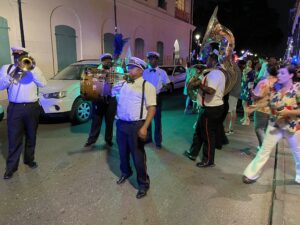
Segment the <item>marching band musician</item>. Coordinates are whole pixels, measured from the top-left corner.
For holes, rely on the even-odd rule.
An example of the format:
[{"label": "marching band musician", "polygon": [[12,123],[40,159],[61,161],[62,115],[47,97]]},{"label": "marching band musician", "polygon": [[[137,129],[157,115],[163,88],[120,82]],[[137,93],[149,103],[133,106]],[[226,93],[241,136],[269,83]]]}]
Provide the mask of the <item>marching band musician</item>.
[{"label": "marching band musician", "polygon": [[201,149],[203,144],[202,157],[202,161],[196,164],[200,168],[206,167],[210,167],[214,166],[214,159],[218,126],[220,125],[223,112],[224,103],[223,102],[223,98],[225,87],[225,77],[222,71],[218,67],[218,54],[215,52],[209,55],[207,62],[207,67],[213,69],[201,80],[195,81],[190,84],[194,87],[199,87],[198,100],[201,107],[201,111],[199,114],[196,129],[193,138],[193,143],[191,146],[190,150],[185,152],[185,155],[192,160],[195,160]]},{"label": "marching band musician", "polygon": [[[99,136],[101,128],[103,118],[104,116],[106,126],[105,133],[105,141],[107,145],[111,147],[113,144],[112,140],[113,136],[113,125],[116,112],[116,108],[117,104],[114,96],[113,98],[111,90],[112,86],[111,84],[105,84],[104,95],[102,99],[92,102],[92,122],[90,130],[88,139],[84,146],[85,147],[90,147],[95,144]],[[98,69],[103,71],[105,73],[109,73],[116,72],[112,64],[112,55],[108,53],[104,53],[104,54],[100,56],[101,63],[98,68]]]},{"label": "marching band musician", "polygon": [[[24,163],[33,169],[38,166],[34,157],[36,142],[36,135],[39,121],[40,107],[38,101],[38,87],[44,87],[47,82],[39,68],[35,66],[34,58],[28,57],[28,50],[21,47],[12,47],[12,53],[14,60],[14,64],[2,66],[0,70],[0,90],[7,89],[9,104],[7,110],[8,147],[8,154],[6,162],[6,171],[4,175],[4,179],[12,179],[13,173],[17,171],[21,153],[23,149],[23,139],[25,135]],[[25,71],[22,65],[20,57],[26,57],[30,65],[29,71]]]},{"label": "marching band musician", "polygon": [[[162,100],[161,93],[164,87],[169,86],[170,82],[169,78],[166,72],[158,67],[158,63],[160,55],[159,53],[153,51],[147,53],[147,57],[150,65],[149,68],[145,69],[143,73],[143,79],[144,79],[152,84],[156,89],[157,100],[156,111],[154,118],[155,127],[155,131],[154,134],[156,146],[157,148],[161,148],[162,138],[162,127],[161,118],[162,104]],[[148,129],[148,133],[147,142],[152,142],[152,126],[150,125]]]},{"label": "marching band musician", "polygon": [[143,60],[135,57],[131,57],[128,66],[129,75],[132,80],[130,83],[123,82],[113,87],[114,91],[118,97],[117,116],[117,141],[119,150],[121,175],[117,183],[119,185],[123,183],[133,174],[130,165],[130,155],[131,153],[137,174],[137,180],[139,187],[136,197],[139,199],[145,196],[150,186],[150,181],[147,173],[146,156],[144,146],[147,135],[147,130],[155,114],[156,96],[156,91],[154,86],[142,78],[143,72],[147,65]]}]

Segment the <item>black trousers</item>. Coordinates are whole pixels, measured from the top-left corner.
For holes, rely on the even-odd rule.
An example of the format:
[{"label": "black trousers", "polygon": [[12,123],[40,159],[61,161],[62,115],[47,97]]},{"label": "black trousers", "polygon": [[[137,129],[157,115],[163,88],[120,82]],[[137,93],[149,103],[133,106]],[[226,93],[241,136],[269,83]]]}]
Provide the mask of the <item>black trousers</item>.
[{"label": "black trousers", "polygon": [[112,142],[113,132],[113,125],[116,113],[117,103],[116,98],[114,97],[108,97],[100,101],[96,101],[92,102],[92,122],[88,140],[88,142],[92,143],[96,142],[99,136],[101,129],[102,121],[104,117],[105,120],[106,127],[105,132],[105,141],[108,142]]},{"label": "black trousers", "polygon": [[37,101],[34,103],[24,103],[26,104],[18,103],[9,103],[7,110],[7,117],[8,139],[8,154],[6,162],[6,172],[12,172],[18,169],[19,159],[20,161],[20,156],[23,150],[23,140],[25,136],[25,147],[23,156],[25,156],[23,160],[26,165],[34,161],[34,157],[36,142],[36,135],[39,121],[40,107]]},{"label": "black trousers", "polygon": [[229,94],[228,94],[224,96],[223,99],[224,104],[222,116],[221,116],[219,125],[217,131],[217,142],[216,147],[219,149],[221,149],[223,144],[224,145],[229,144],[229,141],[225,133],[224,124],[224,122],[227,116],[229,108]]},{"label": "black trousers", "polygon": [[203,145],[202,158],[202,162],[210,164],[214,163],[215,150],[217,142],[217,138],[219,124],[222,116],[224,106],[222,104],[221,106],[211,107],[203,107],[200,111],[196,127],[193,138],[193,142],[190,149],[191,156],[197,157]]},{"label": "black trousers", "polygon": [[146,190],[149,189],[150,181],[149,177],[147,173],[146,156],[144,146],[145,143],[138,137],[138,132],[142,125],[143,125],[144,121],[136,121],[130,122],[119,120],[118,119],[117,123],[117,141],[119,149],[120,161],[120,169],[123,176],[130,177],[132,174],[132,170],[130,164],[130,153],[133,160],[137,175],[137,181],[140,189]]},{"label": "black trousers", "polygon": [[[156,99],[157,99],[156,111],[154,117],[154,126],[155,124],[154,139],[157,146],[161,145],[162,141],[162,124],[161,120],[162,108],[162,98],[160,94],[158,94]],[[148,127],[147,138],[147,142],[152,142],[152,124]]]}]

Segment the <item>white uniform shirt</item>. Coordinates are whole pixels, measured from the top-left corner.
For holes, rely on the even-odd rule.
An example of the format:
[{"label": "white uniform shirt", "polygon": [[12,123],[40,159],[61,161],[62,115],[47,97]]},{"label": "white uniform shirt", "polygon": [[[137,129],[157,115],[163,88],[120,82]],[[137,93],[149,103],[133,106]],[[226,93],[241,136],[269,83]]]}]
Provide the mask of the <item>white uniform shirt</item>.
[{"label": "white uniform shirt", "polygon": [[[143,74],[143,78],[147,81],[151,83],[156,89],[156,94],[159,94],[161,91],[162,87],[170,82],[169,78],[165,70],[161,69],[157,67],[155,68],[151,68],[151,67],[145,70],[144,70]],[[156,71],[151,71],[154,70]]]},{"label": "white uniform shirt", "polygon": [[[32,71],[28,72],[25,72],[21,80],[15,83],[17,84],[10,82],[12,81],[12,77],[11,76],[7,74],[7,72],[9,65],[5,65],[1,67],[0,72],[0,90],[8,89],[8,98],[9,102],[18,103],[29,103],[36,102],[38,99],[37,87],[43,87],[45,86],[47,82],[43,75],[42,74],[41,70],[37,67],[35,67]],[[16,67],[17,66],[13,65],[8,73],[12,73]]]},{"label": "white uniform shirt", "polygon": [[[198,96],[198,101],[201,106],[209,106],[207,107],[218,106],[223,105],[223,99],[225,87],[225,76],[221,70],[215,69],[210,72],[202,79],[202,83],[206,86],[207,86],[216,90],[215,94],[211,95],[207,93],[203,93],[201,89],[199,89]],[[203,95],[204,97],[204,102],[203,99]]]},{"label": "white uniform shirt", "polygon": [[118,97],[117,118],[126,121],[132,121],[145,120],[147,115],[147,108],[145,107],[152,106],[156,106],[156,91],[154,86],[148,82],[145,83],[144,101],[143,110],[143,115],[141,119],[140,118],[141,107],[142,99],[142,88],[144,79],[141,77],[134,81],[134,83],[129,83],[123,82],[121,87],[116,90],[120,85],[113,88],[113,92],[119,92]]}]

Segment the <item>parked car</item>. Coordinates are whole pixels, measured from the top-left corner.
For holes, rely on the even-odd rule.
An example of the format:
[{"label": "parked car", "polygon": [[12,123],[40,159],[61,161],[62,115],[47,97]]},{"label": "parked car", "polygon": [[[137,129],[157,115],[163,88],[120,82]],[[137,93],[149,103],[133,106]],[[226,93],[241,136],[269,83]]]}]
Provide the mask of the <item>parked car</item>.
[{"label": "parked car", "polygon": [[90,119],[92,110],[91,106],[91,102],[85,100],[81,98],[80,93],[80,79],[82,74],[86,68],[97,68],[101,62],[100,60],[82,60],[68,66],[64,69],[56,74],[53,78],[50,79],[45,87],[39,89],[39,94],[41,106],[43,110],[42,114],[45,116],[54,117],[58,117],[64,115],[68,115],[72,123],[82,123],[86,122]]},{"label": "parked car", "polygon": [[0,121],[2,121],[4,117],[4,110],[1,104],[0,107]]},{"label": "parked car", "polygon": [[184,87],[186,75],[186,70],[183,66],[179,65],[164,65],[159,67],[164,70],[165,70],[167,74],[169,77],[171,83],[171,87],[170,92],[171,92],[175,89]]}]

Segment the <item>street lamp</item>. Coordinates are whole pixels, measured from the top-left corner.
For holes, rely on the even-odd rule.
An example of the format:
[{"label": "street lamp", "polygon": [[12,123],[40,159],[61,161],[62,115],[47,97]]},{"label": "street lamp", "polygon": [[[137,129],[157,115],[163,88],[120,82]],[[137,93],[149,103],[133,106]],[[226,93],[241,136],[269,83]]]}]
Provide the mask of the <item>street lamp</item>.
[{"label": "street lamp", "polygon": [[195,37],[197,43],[199,43],[200,35],[201,34],[196,34]]}]

